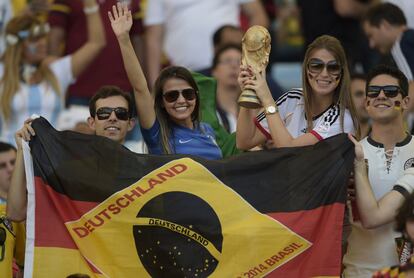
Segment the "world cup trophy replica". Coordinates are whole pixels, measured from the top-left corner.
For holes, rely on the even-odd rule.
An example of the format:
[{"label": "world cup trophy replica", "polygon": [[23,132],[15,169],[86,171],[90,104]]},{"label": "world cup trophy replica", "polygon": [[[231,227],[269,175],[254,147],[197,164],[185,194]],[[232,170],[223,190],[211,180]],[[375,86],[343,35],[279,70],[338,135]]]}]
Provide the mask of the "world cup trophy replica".
[{"label": "world cup trophy replica", "polygon": [[[260,73],[265,70],[268,64],[269,60],[269,56],[271,47],[270,43],[271,39],[268,31],[264,26],[254,25],[248,29],[242,39],[242,66],[251,66],[255,72]],[[238,100],[239,105],[248,108],[258,108],[262,106],[259,99],[254,91],[249,89],[244,89],[241,94]]]}]

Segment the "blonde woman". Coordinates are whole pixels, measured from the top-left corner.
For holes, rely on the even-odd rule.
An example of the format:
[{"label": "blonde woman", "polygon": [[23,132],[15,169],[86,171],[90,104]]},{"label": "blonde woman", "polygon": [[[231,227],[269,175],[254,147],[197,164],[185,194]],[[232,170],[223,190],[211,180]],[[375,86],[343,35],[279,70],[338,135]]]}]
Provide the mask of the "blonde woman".
[{"label": "blonde woman", "polygon": [[6,50],[2,58],[2,64],[0,64],[0,79],[1,131],[1,140],[14,144],[14,134],[33,113],[44,117],[50,121],[52,125],[56,123],[59,113],[64,106],[64,95],[68,86],[75,80],[78,75],[86,69],[89,64],[105,45],[105,37],[101,19],[99,15],[99,7],[95,0],[84,0],[84,11],[87,19],[88,31],[88,40],[77,51],[70,55],[58,59],[47,56],[47,43],[48,25],[41,22],[34,17],[27,15],[15,17],[9,22],[6,28]]},{"label": "blonde woman", "polygon": [[258,114],[259,111],[244,108],[240,109],[237,125],[236,139],[238,148],[249,149],[262,144],[269,140],[273,140],[273,148],[312,145],[328,137],[344,132],[355,132],[359,135],[359,129],[354,106],[351,97],[349,89],[350,83],[350,78],[344,50],[339,41],[333,37],[325,35],[318,38],[308,46],[303,64],[302,75],[303,88],[292,89],[282,96],[275,102],[266,83],[264,74],[253,73],[250,68],[242,67],[239,77],[240,87],[255,90],[265,110]]}]

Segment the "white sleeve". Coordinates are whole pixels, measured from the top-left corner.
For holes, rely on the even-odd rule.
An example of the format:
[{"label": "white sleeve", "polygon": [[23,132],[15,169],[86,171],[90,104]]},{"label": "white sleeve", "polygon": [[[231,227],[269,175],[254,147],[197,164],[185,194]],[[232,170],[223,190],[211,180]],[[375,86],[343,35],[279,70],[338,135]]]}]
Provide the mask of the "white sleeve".
[{"label": "white sleeve", "polygon": [[327,110],[321,118],[316,124],[311,132],[312,134],[320,140],[323,140],[329,137],[331,137],[344,132],[347,133],[352,133],[354,130],[352,118],[347,110],[345,110],[343,129],[341,125],[340,114],[340,109],[338,105],[336,105]]},{"label": "white sleeve", "polygon": [[[286,93],[281,96],[276,102],[279,112],[278,112],[283,122],[286,122],[286,117],[293,112],[295,108],[302,99],[302,89],[292,89]],[[269,130],[268,124],[265,113],[261,111],[256,117],[254,121],[257,128],[267,137],[265,138],[271,139],[270,128]]]},{"label": "white sleeve", "polygon": [[144,25],[146,26],[163,24],[165,20],[164,10],[165,8],[164,4],[164,0],[148,0],[147,3],[147,8],[145,14],[144,21]]},{"label": "white sleeve", "polygon": [[54,74],[57,79],[59,84],[62,91],[62,96],[66,93],[68,86],[75,82],[75,78],[73,76],[71,62],[72,57],[73,56],[69,55],[58,59],[50,64],[49,66],[51,70]]},{"label": "white sleeve", "polygon": [[404,175],[397,180],[396,185],[398,185],[402,187],[408,191],[410,195],[414,190],[414,167],[410,167],[404,171]]}]

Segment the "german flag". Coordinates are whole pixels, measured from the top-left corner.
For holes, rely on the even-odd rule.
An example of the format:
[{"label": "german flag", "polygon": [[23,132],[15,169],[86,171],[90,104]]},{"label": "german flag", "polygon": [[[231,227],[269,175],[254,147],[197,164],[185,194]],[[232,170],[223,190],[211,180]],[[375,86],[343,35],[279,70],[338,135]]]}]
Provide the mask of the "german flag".
[{"label": "german flag", "polygon": [[32,122],[37,135],[30,141],[31,157],[25,155],[29,197],[28,222],[28,243],[25,272],[26,277],[65,277],[76,272],[95,277],[330,277],[340,275],[342,227],[346,194],[346,180],[352,167],[353,147],[344,134],[320,142],[313,146],[244,153],[224,160],[210,161],[193,156],[173,155],[160,156],[136,154],[104,137],[83,135],[72,132],[57,132],[44,118]]}]

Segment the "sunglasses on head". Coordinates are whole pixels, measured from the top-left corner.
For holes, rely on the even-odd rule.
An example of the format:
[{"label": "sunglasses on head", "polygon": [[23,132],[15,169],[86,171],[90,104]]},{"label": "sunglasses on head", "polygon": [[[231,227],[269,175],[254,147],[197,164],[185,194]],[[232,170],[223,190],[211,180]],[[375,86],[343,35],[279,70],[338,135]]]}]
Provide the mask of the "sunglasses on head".
[{"label": "sunglasses on head", "polygon": [[174,102],[178,99],[180,94],[185,98],[185,99],[190,101],[195,99],[196,97],[196,91],[192,88],[186,88],[188,89],[178,90],[173,90],[163,93],[163,96],[166,101],[170,103]]},{"label": "sunglasses on head", "polygon": [[96,115],[99,120],[105,120],[109,118],[113,111],[115,112],[116,117],[120,120],[125,121],[129,119],[129,113],[127,109],[122,107],[111,108],[109,107],[101,107],[96,111]]},{"label": "sunglasses on head", "polygon": [[312,73],[317,74],[321,73],[325,67],[326,67],[328,74],[337,76],[341,74],[342,70],[342,68],[340,64],[335,60],[330,61],[326,63],[325,64],[322,60],[315,58],[313,58],[309,60],[307,67],[308,71]]},{"label": "sunglasses on head", "polygon": [[391,85],[381,86],[371,85],[373,86],[368,86],[367,91],[367,97],[371,98],[375,98],[379,96],[380,92],[383,91],[385,96],[388,98],[393,98],[397,96],[401,91],[400,87],[395,85]]}]

